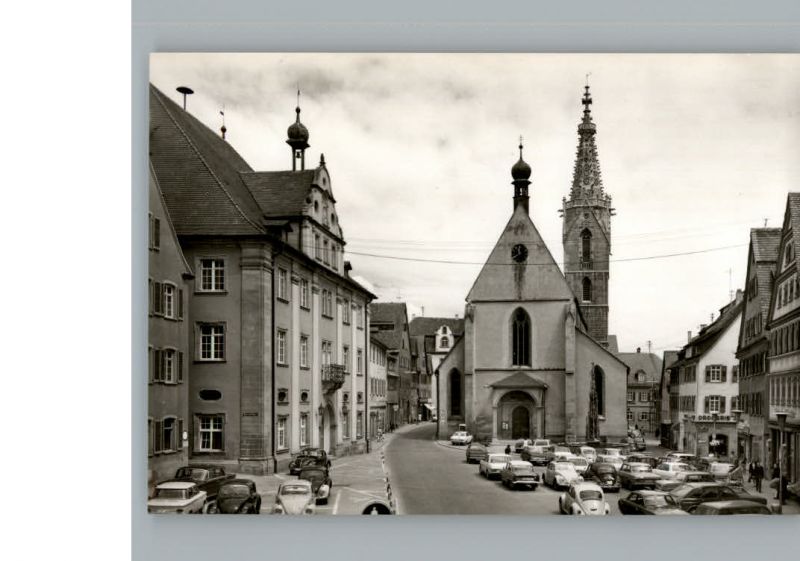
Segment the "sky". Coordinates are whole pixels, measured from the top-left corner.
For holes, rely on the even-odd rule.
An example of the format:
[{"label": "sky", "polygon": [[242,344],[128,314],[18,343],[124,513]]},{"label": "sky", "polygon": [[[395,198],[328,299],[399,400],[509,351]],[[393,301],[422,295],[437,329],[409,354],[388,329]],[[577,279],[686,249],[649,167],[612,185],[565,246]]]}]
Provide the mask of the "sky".
[{"label": "sky", "polygon": [[604,186],[617,212],[611,223],[612,247],[609,302],[609,333],[617,334],[620,351],[675,349],[730,300],[731,291],[744,285],[750,227],[782,226],[787,192],[800,189],[800,55],[467,54],[158,54],[151,55],[151,82],[180,103],[179,85],[193,88],[186,109],[214,130],[220,130],[223,107],[228,141],[257,171],[292,169],[290,148],[285,144],[287,127],[294,122],[299,85],[301,120],[310,131],[307,167],[315,166],[324,153],[353,275],[385,301],[405,301],[413,315],[463,317],[466,295],[510,217],[513,192],[510,169],[518,157],[519,136],[524,138],[524,159],[532,166],[530,215],[557,262],[562,263],[560,203],[570,190],[582,110],[581,97],[588,76],[593,98],[592,113]]}]

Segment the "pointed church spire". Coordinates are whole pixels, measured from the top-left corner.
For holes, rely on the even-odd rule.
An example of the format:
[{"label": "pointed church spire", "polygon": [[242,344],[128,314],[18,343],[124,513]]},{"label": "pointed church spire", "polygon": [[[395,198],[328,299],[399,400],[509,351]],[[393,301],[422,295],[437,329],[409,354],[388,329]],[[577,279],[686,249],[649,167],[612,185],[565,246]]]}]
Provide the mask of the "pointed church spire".
[{"label": "pointed church spire", "polygon": [[529,202],[528,187],[531,183],[529,180],[532,172],[531,167],[523,160],[523,139],[520,135],[520,142],[519,146],[520,156],[518,161],[512,166],[511,173],[513,179],[512,183],[514,186],[514,202],[513,207],[515,210],[518,205],[523,205],[525,212],[528,213],[529,209]]},{"label": "pointed church spire", "polygon": [[603,196],[603,186],[595,141],[596,127],[592,120],[591,110],[592,98],[587,76],[587,81],[581,102],[584,107],[582,120],[578,127],[579,140],[573,176],[573,180],[570,198],[575,199],[580,197],[585,193],[592,195]]}]

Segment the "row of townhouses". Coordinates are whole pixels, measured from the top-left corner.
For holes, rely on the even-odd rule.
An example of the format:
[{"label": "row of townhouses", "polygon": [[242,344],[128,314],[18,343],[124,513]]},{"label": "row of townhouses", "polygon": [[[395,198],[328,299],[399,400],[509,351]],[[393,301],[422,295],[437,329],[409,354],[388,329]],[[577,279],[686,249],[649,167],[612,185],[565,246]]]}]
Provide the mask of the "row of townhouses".
[{"label": "row of townhouses", "polygon": [[668,351],[664,354],[662,383],[662,441],[664,445],[699,454],[715,453],[719,455],[759,460],[768,467],[780,462],[791,480],[800,480],[800,277],[798,273],[797,252],[800,247],[800,193],[789,193],[782,227],[751,229],[745,288],[736,292],[736,297],[720,310],[720,315],[712,324],[702,327],[696,336],[689,335],[687,345],[677,351]]},{"label": "row of townhouses", "polygon": [[[331,178],[323,155],[315,167],[307,166],[308,130],[300,121],[300,107],[287,133],[287,161],[292,167],[284,171],[256,171],[225,141],[225,129],[218,135],[151,84],[149,143],[149,217],[148,450],[150,477],[156,481],[173,475],[175,468],[192,462],[212,462],[238,472],[269,473],[286,468],[293,454],[305,447],[318,447],[337,455],[363,452],[379,432],[417,418],[421,398],[428,404],[428,381],[420,397],[404,305],[372,304],[377,323],[370,329],[370,305],[376,296],[352,278],[350,264],[342,258],[346,241],[338,218]],[[386,330],[388,315],[394,323]]]}]

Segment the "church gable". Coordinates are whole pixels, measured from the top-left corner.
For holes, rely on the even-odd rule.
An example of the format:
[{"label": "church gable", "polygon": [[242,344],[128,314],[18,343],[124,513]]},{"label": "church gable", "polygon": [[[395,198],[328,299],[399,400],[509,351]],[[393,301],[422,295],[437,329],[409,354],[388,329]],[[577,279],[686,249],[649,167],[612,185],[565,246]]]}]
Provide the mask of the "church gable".
[{"label": "church gable", "polygon": [[467,301],[538,300],[571,300],[573,295],[562,273],[532,221],[521,205],[517,207],[477,278],[467,297]]}]

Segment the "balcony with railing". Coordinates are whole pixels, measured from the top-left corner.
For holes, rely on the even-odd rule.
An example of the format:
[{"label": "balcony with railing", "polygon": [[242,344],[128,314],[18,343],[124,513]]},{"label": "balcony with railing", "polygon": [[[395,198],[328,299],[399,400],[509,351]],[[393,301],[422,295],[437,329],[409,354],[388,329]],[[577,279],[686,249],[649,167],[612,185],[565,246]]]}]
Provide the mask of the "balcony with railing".
[{"label": "balcony with railing", "polygon": [[344,365],[333,364],[322,365],[322,385],[323,393],[330,394],[341,388],[344,383],[345,369]]}]

